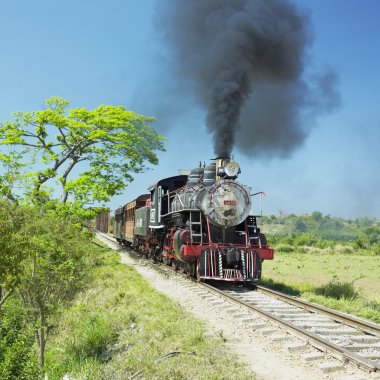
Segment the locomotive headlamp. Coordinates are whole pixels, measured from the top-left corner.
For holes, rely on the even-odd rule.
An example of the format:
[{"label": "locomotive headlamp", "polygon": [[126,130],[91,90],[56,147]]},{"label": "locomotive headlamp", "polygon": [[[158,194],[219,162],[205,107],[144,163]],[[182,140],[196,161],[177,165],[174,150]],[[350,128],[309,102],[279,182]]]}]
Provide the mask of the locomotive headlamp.
[{"label": "locomotive headlamp", "polygon": [[227,176],[232,178],[235,177],[235,179],[240,172],[240,167],[238,163],[236,162],[230,161],[232,162],[227,163],[224,169]]}]

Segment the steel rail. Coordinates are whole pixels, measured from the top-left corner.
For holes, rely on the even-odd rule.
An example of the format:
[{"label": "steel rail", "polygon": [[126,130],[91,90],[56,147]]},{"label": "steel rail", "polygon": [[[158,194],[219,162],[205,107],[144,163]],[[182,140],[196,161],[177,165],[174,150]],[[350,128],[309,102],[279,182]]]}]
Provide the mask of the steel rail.
[{"label": "steel rail", "polygon": [[306,337],[309,344],[322,351],[330,354],[337,359],[345,362],[349,362],[353,363],[359,367],[370,372],[380,371],[380,366],[358,355],[351,352],[346,349],[335,344],[319,336],[297,326],[253,305],[249,304],[230,295],[208,284],[200,283],[199,285],[212,293],[219,295],[241,306],[243,306],[258,313],[263,315],[268,318],[287,327],[294,334],[304,339]]},{"label": "steel rail", "polygon": [[309,311],[324,315],[336,321],[343,323],[347,325],[358,329],[366,333],[380,337],[380,325],[375,323],[360,319],[356,317],[348,315],[332,309],[300,299],[296,297],[287,295],[277,291],[261,286],[257,286],[257,289],[261,292],[272,296],[280,300],[293,305],[301,307]]}]

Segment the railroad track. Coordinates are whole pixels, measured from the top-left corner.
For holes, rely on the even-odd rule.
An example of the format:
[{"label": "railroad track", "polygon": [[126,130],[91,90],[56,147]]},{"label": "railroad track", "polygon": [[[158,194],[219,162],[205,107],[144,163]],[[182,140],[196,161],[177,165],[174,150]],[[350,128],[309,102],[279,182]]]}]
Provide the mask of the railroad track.
[{"label": "railroad track", "polygon": [[349,362],[367,371],[373,372],[380,371],[380,325],[348,315],[290,296],[259,286],[256,291],[241,287],[231,288],[212,286],[208,284],[200,284],[203,288],[242,307],[256,312],[282,325],[291,333],[301,338],[320,351],[328,353],[340,361]]},{"label": "railroad track", "polygon": [[[230,284],[218,283],[213,286],[206,283],[198,283],[193,279],[193,284],[204,291],[207,297],[208,293],[238,306],[237,316],[242,318],[252,311],[264,317],[281,325],[291,334],[297,336],[323,353],[328,354],[344,363],[350,363],[369,372],[380,372],[380,325],[364,320],[312,303],[260,286],[255,290],[241,286],[231,286]],[[156,269],[168,275],[174,274],[170,267],[149,262]],[[255,329],[265,328],[265,324],[260,323],[250,326]],[[115,240],[107,235],[101,234],[107,239],[117,245]],[[138,258],[137,254],[132,255]]]}]

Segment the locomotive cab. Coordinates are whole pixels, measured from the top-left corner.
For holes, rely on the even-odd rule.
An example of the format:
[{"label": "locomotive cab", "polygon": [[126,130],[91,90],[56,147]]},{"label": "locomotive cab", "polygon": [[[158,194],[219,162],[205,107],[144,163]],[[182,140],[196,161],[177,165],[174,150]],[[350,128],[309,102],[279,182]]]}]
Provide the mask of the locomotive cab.
[{"label": "locomotive cab", "polygon": [[153,228],[155,229],[164,227],[162,220],[162,216],[168,214],[170,207],[170,193],[171,193],[186,185],[188,177],[187,175],[180,175],[164,179],[152,185],[148,189],[151,194],[150,200],[151,202],[151,206],[149,224],[149,228]]}]

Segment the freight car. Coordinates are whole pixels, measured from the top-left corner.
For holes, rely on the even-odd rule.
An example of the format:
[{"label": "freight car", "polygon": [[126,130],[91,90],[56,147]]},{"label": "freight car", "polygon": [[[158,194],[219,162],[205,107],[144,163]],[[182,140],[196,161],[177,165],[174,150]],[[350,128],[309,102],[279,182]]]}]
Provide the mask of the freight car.
[{"label": "freight car", "polygon": [[115,211],[114,237],[121,243],[128,245],[153,258],[195,277],[199,280],[214,280],[256,283],[261,277],[262,260],[273,259],[274,252],[267,244],[265,236],[258,228],[256,216],[250,215],[251,205],[251,189],[235,180],[240,173],[240,165],[227,158],[218,158],[206,166],[195,168],[188,174],[175,176],[163,179],[149,187],[149,194],[144,194]]},{"label": "freight car", "polygon": [[96,219],[96,230],[105,233],[110,233],[111,222],[110,213],[110,209],[106,209],[101,211],[100,210],[97,214]]}]

